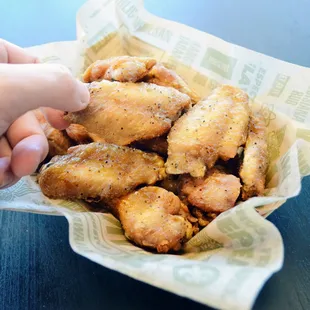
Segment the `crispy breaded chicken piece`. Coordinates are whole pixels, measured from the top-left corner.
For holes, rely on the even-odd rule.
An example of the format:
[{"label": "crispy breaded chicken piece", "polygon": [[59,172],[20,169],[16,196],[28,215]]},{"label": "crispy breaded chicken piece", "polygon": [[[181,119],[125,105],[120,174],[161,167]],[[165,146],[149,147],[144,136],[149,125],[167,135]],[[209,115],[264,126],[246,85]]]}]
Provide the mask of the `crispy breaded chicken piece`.
[{"label": "crispy breaded chicken piece", "polygon": [[89,133],[95,134],[109,143],[113,143],[119,145],[127,145],[136,141],[150,139],[160,136],[168,132],[171,127],[172,122],[178,118],[183,109],[190,105],[190,98],[186,95],[174,89],[146,83],[128,83],[112,82],[104,80],[100,82],[94,82],[89,86],[90,92],[90,102],[86,109],[81,111],[68,113],[64,118],[71,123],[83,125]]},{"label": "crispy breaded chicken piece", "polygon": [[248,96],[243,92],[236,93],[236,101],[229,112],[229,125],[225,134],[221,142],[221,145],[219,149],[219,157],[225,161],[226,161],[235,157],[238,151],[239,147],[245,144],[248,132],[249,118],[250,111],[249,108],[249,101]]},{"label": "crispy breaded chicken piece", "polygon": [[97,201],[111,199],[123,196],[129,193],[139,185],[144,184],[152,185],[159,180],[163,179],[165,175],[164,166],[164,162],[161,157],[155,154],[145,153],[139,150],[108,144],[96,143],[92,143],[73,147],[68,150],[68,155],[54,157],[49,163],[42,167],[38,178],[41,189],[44,194],[50,198],[63,199],[83,199],[87,201]]},{"label": "crispy breaded chicken piece", "polygon": [[201,178],[194,178],[187,175],[182,177],[181,194],[186,196],[189,203],[194,206],[205,212],[221,213],[235,206],[235,204],[240,194],[241,184],[239,178],[221,171],[215,168],[214,168],[207,172],[206,176]]},{"label": "crispy breaded chicken piece", "polygon": [[166,164],[167,173],[172,174],[180,174],[189,173],[195,177],[203,177],[207,167],[212,169],[218,158],[228,159],[236,156],[239,146],[244,142],[244,138],[248,123],[248,114],[246,113],[248,102],[248,97],[245,92],[240,89],[228,85],[224,85],[215,89],[207,99],[198,103],[185,114],[176,121],[168,136],[168,158]]},{"label": "crispy breaded chicken piece", "polygon": [[62,155],[66,154],[68,149],[72,144],[69,138],[64,131],[61,131],[52,127],[47,121],[41,111],[37,110],[33,111],[36,117],[39,122],[42,129],[48,141],[49,146],[49,150],[48,157],[52,157],[58,155]]},{"label": "crispy breaded chicken piece", "polygon": [[83,76],[83,80],[88,83],[90,82],[102,80],[103,79],[111,81],[128,82],[135,82],[143,78],[150,70],[156,63],[156,60],[148,57],[117,56],[119,57],[113,57],[106,59],[97,61],[90,65],[86,70]]},{"label": "crispy breaded chicken piece", "polygon": [[162,64],[160,63],[156,63],[158,64],[154,65],[147,75],[145,76],[143,80],[149,83],[153,83],[158,85],[172,87],[178,90],[183,93],[187,94],[191,99],[193,103],[197,103],[200,99],[200,97],[193,91],[195,90],[190,89],[186,82],[176,73],[174,71],[167,68]]},{"label": "crispy breaded chicken piece", "polygon": [[77,124],[71,124],[67,129],[66,127],[66,131],[69,137],[74,141],[79,144],[85,144],[93,142],[93,141],[89,135],[88,130],[87,132],[86,128],[81,125]]},{"label": "crispy breaded chicken piece", "polygon": [[160,253],[166,253],[172,251],[176,251],[180,250],[184,242],[191,238],[192,234],[192,226],[188,220],[182,215],[182,204],[178,197],[162,188],[153,186],[148,186],[134,192],[118,200],[114,206],[117,210],[119,218],[127,238],[140,246],[155,250]]},{"label": "crispy breaded chicken piece", "polygon": [[[199,232],[199,230],[208,225],[219,215],[219,213],[207,212],[205,212],[198,208],[194,207],[191,210],[192,215],[197,219],[197,222],[195,226],[196,231]],[[199,227],[196,227],[197,226]]]},{"label": "crispy breaded chicken piece", "polygon": [[249,132],[244,151],[244,156],[240,171],[240,176],[243,183],[242,192],[242,198],[245,200],[254,196],[259,196],[263,195],[265,187],[265,183],[266,173],[268,165],[268,156],[267,143],[266,128],[265,121],[263,115],[259,113],[254,113],[256,114],[251,114],[249,126]]},{"label": "crispy breaded chicken piece", "polygon": [[67,128],[66,129],[67,135],[74,141],[78,144],[85,144],[95,142],[100,142],[104,143],[105,142],[104,140],[99,138],[97,135],[89,133],[84,126],[77,124],[72,124]]}]

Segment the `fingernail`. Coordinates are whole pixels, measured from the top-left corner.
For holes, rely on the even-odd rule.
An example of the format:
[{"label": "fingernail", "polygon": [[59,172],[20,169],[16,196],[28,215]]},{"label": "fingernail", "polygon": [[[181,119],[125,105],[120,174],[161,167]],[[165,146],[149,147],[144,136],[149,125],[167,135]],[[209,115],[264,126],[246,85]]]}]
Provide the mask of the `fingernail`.
[{"label": "fingernail", "polygon": [[78,89],[82,106],[85,107],[88,105],[90,98],[90,96],[88,88],[85,83],[80,82],[82,81],[77,80],[78,85]]}]

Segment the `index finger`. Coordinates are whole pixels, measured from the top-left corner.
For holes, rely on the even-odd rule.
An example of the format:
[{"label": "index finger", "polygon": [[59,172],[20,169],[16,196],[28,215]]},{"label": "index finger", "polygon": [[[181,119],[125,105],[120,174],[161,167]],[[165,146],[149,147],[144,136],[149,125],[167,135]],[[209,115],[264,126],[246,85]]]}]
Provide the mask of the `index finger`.
[{"label": "index finger", "polygon": [[16,65],[0,64],[0,113],[1,117],[0,130],[0,134],[6,131],[9,125],[20,116],[29,111],[42,107],[48,107],[64,111],[76,111],[84,109],[88,105],[90,96],[89,91],[87,86],[73,77],[68,68],[61,65],[52,64],[28,64]]},{"label": "index finger", "polygon": [[2,39],[0,39],[0,63],[24,64],[38,63],[39,61],[37,57],[33,56],[28,53],[22,48],[16,45],[6,41]]}]

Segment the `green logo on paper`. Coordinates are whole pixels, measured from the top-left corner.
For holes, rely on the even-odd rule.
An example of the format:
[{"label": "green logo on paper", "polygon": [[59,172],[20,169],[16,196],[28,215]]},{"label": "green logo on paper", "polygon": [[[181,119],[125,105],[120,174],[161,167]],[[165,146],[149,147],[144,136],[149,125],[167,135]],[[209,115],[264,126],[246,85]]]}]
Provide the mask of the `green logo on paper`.
[{"label": "green logo on paper", "polygon": [[228,56],[212,48],[208,48],[206,53],[202,61],[201,66],[214,72],[220,75],[225,78],[230,79],[232,76],[233,71],[235,66],[237,62],[237,59]]},{"label": "green logo on paper", "polygon": [[281,95],[287,84],[290,78],[289,76],[282,74],[278,74],[275,79],[273,83],[272,87],[269,93],[269,96],[278,97]]},{"label": "green logo on paper", "polygon": [[111,23],[108,23],[105,27],[101,28],[100,31],[90,38],[89,38],[88,42],[87,42],[89,46],[91,46],[93,51],[95,54],[103,48],[110,40],[116,36],[116,30],[115,26]]},{"label": "green logo on paper", "polygon": [[217,268],[208,266],[204,266],[195,264],[196,265],[186,265],[174,267],[173,273],[174,275],[175,280],[176,280],[184,284],[194,286],[205,286],[215,282],[219,277],[220,273]]},{"label": "green logo on paper", "polygon": [[268,185],[270,181],[271,181],[278,171],[278,168],[276,164],[273,164],[273,165],[269,167],[266,178],[266,184]]},{"label": "green logo on paper", "polygon": [[172,32],[169,30],[165,28],[158,26],[153,25],[148,23],[146,23],[142,25],[142,26],[139,30],[139,31],[148,33],[148,34],[165,42],[169,43],[171,39],[172,35]]},{"label": "green logo on paper", "polygon": [[[309,87],[306,93],[303,94],[302,92],[294,92],[296,93],[294,97],[295,101],[294,101],[297,106],[294,113],[293,118],[295,120],[304,123],[307,119],[309,113],[310,105],[310,87]],[[292,93],[289,98],[290,100],[293,95],[293,93]],[[286,103],[289,103],[287,100]]]},{"label": "green logo on paper", "polygon": [[268,140],[267,138],[268,144],[269,162],[271,162],[278,158],[280,155],[280,149],[283,142],[286,130],[286,125],[279,129],[280,130],[270,132],[268,135]]},{"label": "green logo on paper", "polygon": [[30,182],[27,182],[27,179],[21,179],[20,181],[13,186],[1,191],[0,194],[0,201],[13,201],[17,198],[30,194],[33,194],[40,193],[40,190],[32,188],[30,185]]},{"label": "green logo on paper", "polygon": [[123,234],[123,233],[122,229],[118,227],[106,226],[106,230],[109,235],[115,235],[122,236]]},{"label": "green logo on paper", "polygon": [[290,94],[286,101],[287,104],[295,106],[299,104],[299,103],[303,97],[304,93],[300,91],[293,90]]},{"label": "green logo on paper", "polygon": [[310,173],[310,169],[309,160],[306,154],[300,149],[298,149],[298,157],[300,173],[304,176],[309,175]]},{"label": "green logo on paper", "polygon": [[299,129],[301,128],[297,129],[296,136],[298,138],[303,139],[309,142],[310,142],[310,130],[308,129]]},{"label": "green logo on paper", "polygon": [[74,211],[80,212],[87,211],[87,209],[83,202],[77,201],[71,201],[67,200],[69,201],[61,201],[57,204],[60,206],[71,210]]},{"label": "green logo on paper", "polygon": [[261,112],[263,116],[264,117],[266,126],[268,127],[270,124],[272,120],[273,122],[276,118],[276,114],[272,111],[274,110],[274,105],[262,105],[262,106],[260,110],[260,114]]}]

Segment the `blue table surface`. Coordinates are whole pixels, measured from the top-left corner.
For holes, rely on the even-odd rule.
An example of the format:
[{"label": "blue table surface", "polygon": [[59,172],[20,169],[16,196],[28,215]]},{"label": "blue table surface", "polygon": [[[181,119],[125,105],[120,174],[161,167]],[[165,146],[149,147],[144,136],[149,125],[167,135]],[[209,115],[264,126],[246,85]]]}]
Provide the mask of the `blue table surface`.
[{"label": "blue table surface", "polygon": [[[146,305],[151,309],[174,307],[180,309],[208,309],[199,304],[136,281],[93,263],[77,255],[70,249],[68,241],[68,224],[64,218],[12,212],[0,210],[0,309],[102,309],[145,309]],[[210,33],[231,42],[283,60],[310,67],[310,0],[264,0],[258,1],[236,0],[195,0],[189,1],[167,0],[145,0],[145,6],[151,12],[162,17],[180,22]],[[280,229],[285,245],[285,260],[283,269],[269,280],[262,290],[255,305],[254,309],[310,309],[310,288],[310,210],[310,178],[303,180],[303,190],[299,197],[290,200],[268,218]],[[0,37],[24,47],[56,41],[75,40],[75,13],[85,1],[79,0],[55,1],[29,0],[17,0],[5,1],[1,0],[0,5]]]}]

